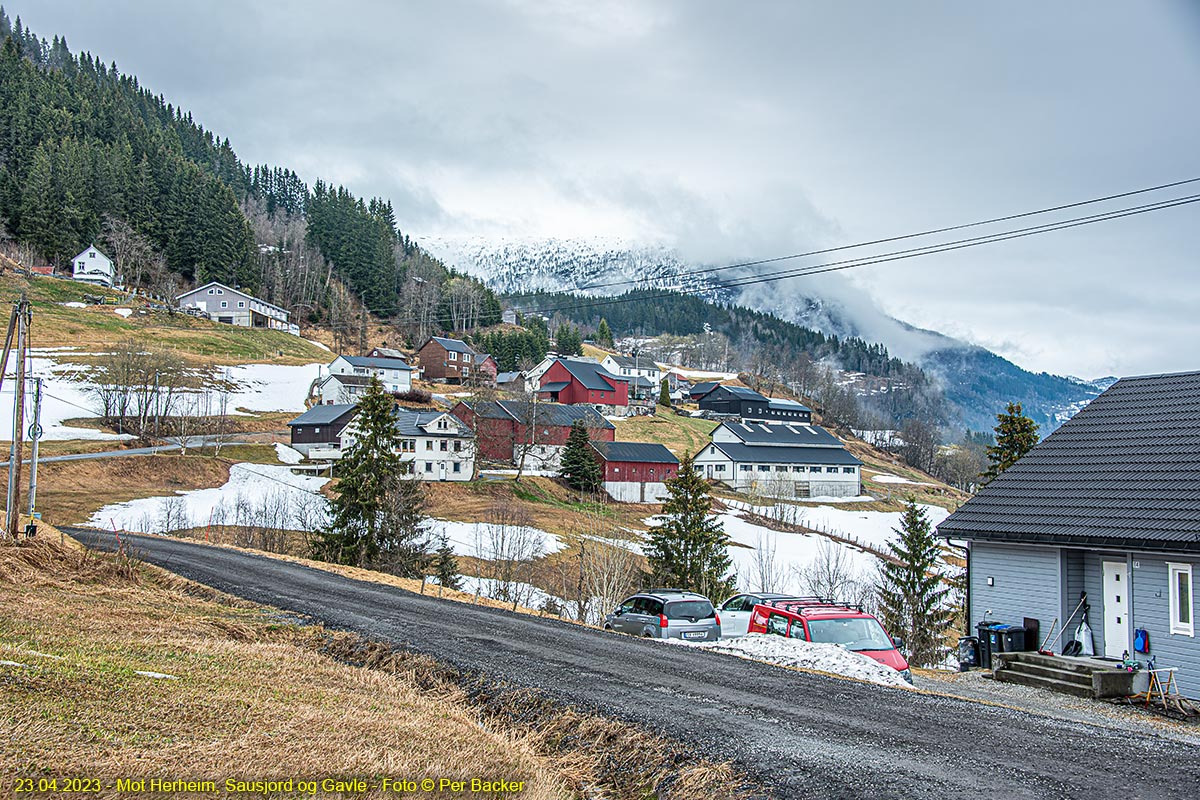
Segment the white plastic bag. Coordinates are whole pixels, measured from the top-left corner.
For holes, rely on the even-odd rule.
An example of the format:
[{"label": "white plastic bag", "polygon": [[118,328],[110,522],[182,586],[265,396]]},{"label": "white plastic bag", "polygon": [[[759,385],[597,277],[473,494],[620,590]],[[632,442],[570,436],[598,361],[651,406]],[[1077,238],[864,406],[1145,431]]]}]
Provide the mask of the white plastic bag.
[{"label": "white plastic bag", "polygon": [[1095,654],[1093,639],[1091,629],[1087,622],[1085,617],[1078,628],[1075,639],[1081,647],[1080,656],[1094,656]]}]

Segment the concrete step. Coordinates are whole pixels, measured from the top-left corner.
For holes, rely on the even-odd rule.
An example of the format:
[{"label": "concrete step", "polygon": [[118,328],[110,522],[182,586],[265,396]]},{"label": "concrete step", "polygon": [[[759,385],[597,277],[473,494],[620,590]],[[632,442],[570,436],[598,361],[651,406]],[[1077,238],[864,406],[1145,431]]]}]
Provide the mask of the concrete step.
[{"label": "concrete step", "polygon": [[1090,685],[1084,686],[1077,683],[1063,681],[1016,671],[1009,669],[1002,669],[994,673],[995,679],[1000,682],[1007,682],[1084,698],[1093,698],[1093,692]]},{"label": "concrete step", "polygon": [[1091,675],[1068,669],[1061,669],[1057,667],[1045,666],[1039,663],[1018,660],[1010,661],[999,672],[1014,672],[1076,684],[1091,690],[1092,684]]},{"label": "concrete step", "polygon": [[1081,660],[1069,659],[1057,656],[1044,656],[1034,652],[1027,652],[1003,653],[994,654],[993,658],[1008,663],[1017,662],[1041,666],[1088,675],[1100,669],[1109,669],[1113,667],[1091,660]]}]

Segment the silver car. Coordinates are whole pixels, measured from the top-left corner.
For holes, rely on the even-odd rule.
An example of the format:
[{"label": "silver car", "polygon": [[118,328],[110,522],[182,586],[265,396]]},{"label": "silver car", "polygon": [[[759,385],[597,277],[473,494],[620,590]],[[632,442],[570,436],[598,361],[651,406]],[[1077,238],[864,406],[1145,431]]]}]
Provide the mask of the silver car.
[{"label": "silver car", "polygon": [[721,630],[723,638],[735,638],[747,635],[752,611],[755,605],[774,600],[791,599],[793,595],[774,593],[747,593],[737,595],[726,601],[720,608]]},{"label": "silver car", "polygon": [[647,638],[672,638],[690,641],[718,641],[721,637],[721,622],[708,598],[700,594],[673,589],[661,589],[637,594],[623,601],[620,606],[607,616],[603,624],[604,629]]}]

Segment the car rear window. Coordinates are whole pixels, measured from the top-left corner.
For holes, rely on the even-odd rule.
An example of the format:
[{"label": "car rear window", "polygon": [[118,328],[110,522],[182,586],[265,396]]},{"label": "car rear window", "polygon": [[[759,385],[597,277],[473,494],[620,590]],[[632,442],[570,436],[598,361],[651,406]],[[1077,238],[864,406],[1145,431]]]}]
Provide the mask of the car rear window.
[{"label": "car rear window", "polygon": [[709,601],[696,601],[680,601],[667,603],[665,613],[668,619],[688,619],[695,620],[715,617],[715,610]]}]

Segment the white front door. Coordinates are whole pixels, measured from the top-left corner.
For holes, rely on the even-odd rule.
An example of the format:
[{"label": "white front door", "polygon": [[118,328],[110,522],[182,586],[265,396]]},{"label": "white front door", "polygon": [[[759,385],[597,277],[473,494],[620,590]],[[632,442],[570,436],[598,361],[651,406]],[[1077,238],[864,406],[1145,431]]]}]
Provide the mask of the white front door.
[{"label": "white front door", "polygon": [[1105,657],[1121,659],[1128,647],[1128,633],[1129,625],[1128,614],[1130,589],[1126,562],[1104,561],[1103,566],[1103,589]]}]

